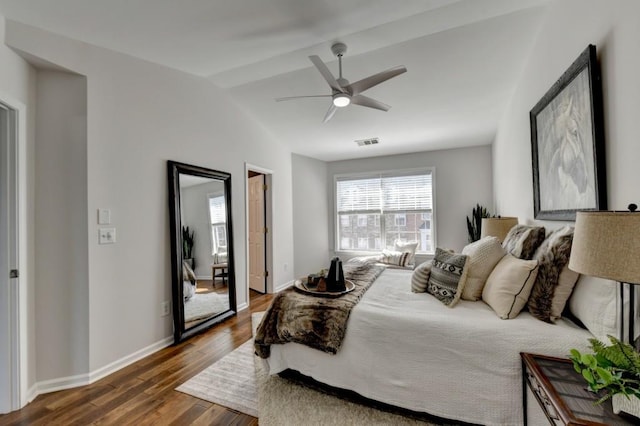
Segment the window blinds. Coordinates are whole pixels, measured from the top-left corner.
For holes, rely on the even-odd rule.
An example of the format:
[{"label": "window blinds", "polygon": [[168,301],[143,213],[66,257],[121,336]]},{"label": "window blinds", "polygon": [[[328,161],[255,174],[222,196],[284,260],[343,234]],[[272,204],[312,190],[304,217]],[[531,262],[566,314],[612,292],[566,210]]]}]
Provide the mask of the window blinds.
[{"label": "window blinds", "polygon": [[415,172],[407,173],[389,173],[379,174],[375,176],[347,177],[338,178],[336,184],[336,200],[338,213],[357,213],[361,214],[394,212],[399,211],[405,212],[418,211],[423,212],[432,210],[432,173],[428,169]]},{"label": "window blinds", "polygon": [[218,196],[209,198],[209,202],[211,223],[214,224],[225,223],[226,221],[225,196]]}]

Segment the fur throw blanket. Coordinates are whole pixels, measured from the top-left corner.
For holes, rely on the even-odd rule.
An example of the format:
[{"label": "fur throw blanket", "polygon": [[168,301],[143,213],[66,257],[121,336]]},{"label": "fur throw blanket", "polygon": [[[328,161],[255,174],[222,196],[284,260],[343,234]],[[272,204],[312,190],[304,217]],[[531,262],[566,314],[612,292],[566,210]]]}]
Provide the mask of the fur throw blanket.
[{"label": "fur throw blanket", "polygon": [[328,353],[335,354],[339,349],[346,332],[347,322],[352,308],[357,304],[361,297],[385,268],[384,266],[370,265],[359,265],[355,266],[346,264],[344,270],[345,279],[352,281],[355,286],[354,290],[337,298],[329,298],[317,297],[299,292],[293,288],[289,288],[278,293],[267,310],[257,330],[255,340],[255,354],[262,358],[268,358],[270,354],[270,345],[292,342],[300,343]]}]

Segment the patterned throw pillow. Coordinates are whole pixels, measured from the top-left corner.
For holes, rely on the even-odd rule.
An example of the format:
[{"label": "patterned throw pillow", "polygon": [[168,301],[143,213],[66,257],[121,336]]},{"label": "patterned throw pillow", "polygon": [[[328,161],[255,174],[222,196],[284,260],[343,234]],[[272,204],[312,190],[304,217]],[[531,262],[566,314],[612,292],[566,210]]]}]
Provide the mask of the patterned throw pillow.
[{"label": "patterned throw pillow", "polygon": [[433,259],[427,289],[427,291],[447,306],[453,307],[459,300],[465,284],[467,273],[466,265],[468,258],[466,255],[453,253],[437,247],[435,256]]},{"label": "patterned throw pillow", "polygon": [[515,226],[510,230],[502,244],[506,251],[517,258],[527,260],[532,260],[536,250],[545,239],[545,228],[519,224]]},{"label": "patterned throw pillow", "polygon": [[498,238],[491,236],[483,238],[464,247],[461,254],[469,255],[467,280],[461,296],[465,300],[475,301],[480,300],[485,283],[495,266],[506,253]]},{"label": "patterned throw pillow", "polygon": [[398,240],[396,240],[394,244],[394,251],[400,251],[398,252],[408,253],[407,265],[413,265],[414,261],[415,253],[418,245],[417,241],[410,242],[406,242]]},{"label": "patterned throw pillow", "polygon": [[516,317],[526,304],[538,272],[538,265],[536,260],[521,260],[507,253],[498,263],[487,279],[482,295],[482,299],[492,308],[501,319],[511,319]]},{"label": "patterned throw pillow", "polygon": [[384,249],[382,253],[382,258],[381,262],[384,263],[397,266],[401,266],[403,267],[407,265],[407,260],[410,253],[395,251],[388,250]]},{"label": "patterned throw pillow", "polygon": [[574,228],[568,225],[552,232],[539,247],[534,256],[539,265],[539,271],[528,302],[529,311],[535,317],[546,322],[552,322],[560,318],[563,310],[573,290],[579,274],[567,268],[571,251]]},{"label": "patterned throw pillow", "polygon": [[411,282],[411,291],[415,293],[422,293],[426,292],[430,274],[432,264],[430,260],[417,266],[412,275]]}]

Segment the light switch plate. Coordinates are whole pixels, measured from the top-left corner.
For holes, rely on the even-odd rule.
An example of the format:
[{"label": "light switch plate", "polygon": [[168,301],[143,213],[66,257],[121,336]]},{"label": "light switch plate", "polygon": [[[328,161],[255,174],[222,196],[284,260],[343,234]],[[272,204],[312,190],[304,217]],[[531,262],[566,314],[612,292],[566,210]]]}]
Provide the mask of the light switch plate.
[{"label": "light switch plate", "polygon": [[111,224],[110,210],[108,209],[98,209],[98,224],[101,225],[107,225]]},{"label": "light switch plate", "polygon": [[116,242],[116,228],[100,228],[99,231],[99,244],[112,244]]}]

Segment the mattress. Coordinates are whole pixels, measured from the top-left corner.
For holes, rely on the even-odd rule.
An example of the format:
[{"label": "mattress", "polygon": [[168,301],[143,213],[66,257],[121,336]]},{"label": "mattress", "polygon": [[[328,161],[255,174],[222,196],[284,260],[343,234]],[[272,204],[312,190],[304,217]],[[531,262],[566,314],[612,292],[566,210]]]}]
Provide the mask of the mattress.
[{"label": "mattress", "polygon": [[460,301],[455,307],[449,308],[427,293],[416,294],[410,291],[411,271],[388,269],[382,273],[351,312],[343,345],[335,356],[295,343],[271,346],[271,356],[266,361],[271,375],[290,368],[329,385],[354,391],[368,398],[400,407],[454,420],[491,425],[515,425],[523,422],[520,352],[528,352],[565,358],[571,348],[587,351],[590,333],[567,320],[551,324],[540,321],[523,312],[516,319],[502,320],[483,302]]}]

